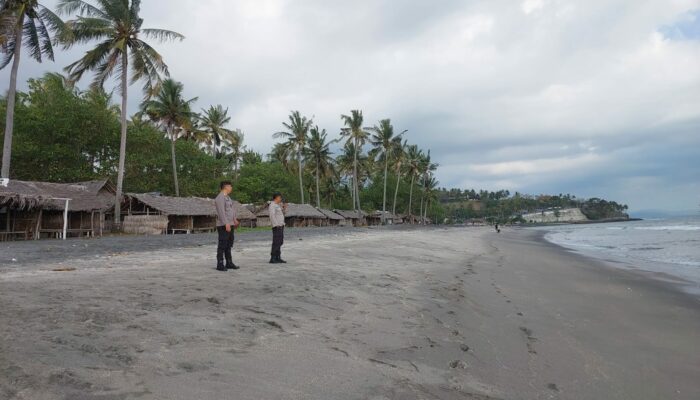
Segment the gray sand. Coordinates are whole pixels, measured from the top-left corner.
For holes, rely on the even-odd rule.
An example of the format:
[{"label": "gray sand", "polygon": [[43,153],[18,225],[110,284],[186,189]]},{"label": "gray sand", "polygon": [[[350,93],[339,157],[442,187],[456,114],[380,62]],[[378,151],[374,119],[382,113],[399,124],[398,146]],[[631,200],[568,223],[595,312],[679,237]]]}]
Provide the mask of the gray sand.
[{"label": "gray sand", "polygon": [[[233,255],[243,270],[221,274],[212,269],[213,246],[200,243],[158,247],[151,241],[147,252],[138,252],[138,240],[101,259],[89,251],[74,253],[67,249],[52,263],[40,257],[21,267],[13,264],[0,266],[0,399],[555,399],[700,399],[700,304],[697,299],[640,274],[616,270],[539,241],[537,233],[521,230],[496,234],[487,228],[436,230],[343,230],[308,236],[298,233],[285,246],[286,266],[267,265],[268,242],[244,239]],[[111,239],[89,242],[107,249]],[[56,273],[54,268],[76,270]]]}]

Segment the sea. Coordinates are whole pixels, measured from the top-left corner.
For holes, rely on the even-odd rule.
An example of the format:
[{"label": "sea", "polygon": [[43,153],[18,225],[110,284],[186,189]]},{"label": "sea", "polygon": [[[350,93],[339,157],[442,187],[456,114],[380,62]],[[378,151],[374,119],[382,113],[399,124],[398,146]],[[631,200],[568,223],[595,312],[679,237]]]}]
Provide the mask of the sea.
[{"label": "sea", "polygon": [[692,216],[619,222],[576,225],[562,225],[533,228],[547,231],[544,238],[553,243],[586,255],[604,260],[617,267],[651,272],[660,277],[667,277],[679,284],[687,292],[700,295],[700,215]]}]

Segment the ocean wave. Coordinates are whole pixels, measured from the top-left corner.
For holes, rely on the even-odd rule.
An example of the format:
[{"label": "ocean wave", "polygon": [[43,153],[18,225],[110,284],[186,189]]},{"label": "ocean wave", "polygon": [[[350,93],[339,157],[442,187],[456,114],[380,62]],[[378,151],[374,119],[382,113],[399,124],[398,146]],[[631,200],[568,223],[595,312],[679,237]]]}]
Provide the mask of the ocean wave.
[{"label": "ocean wave", "polygon": [[667,226],[657,226],[637,227],[633,229],[640,230],[646,230],[661,231],[665,230],[686,231],[695,231],[700,230],[700,226],[690,225],[671,225]]}]

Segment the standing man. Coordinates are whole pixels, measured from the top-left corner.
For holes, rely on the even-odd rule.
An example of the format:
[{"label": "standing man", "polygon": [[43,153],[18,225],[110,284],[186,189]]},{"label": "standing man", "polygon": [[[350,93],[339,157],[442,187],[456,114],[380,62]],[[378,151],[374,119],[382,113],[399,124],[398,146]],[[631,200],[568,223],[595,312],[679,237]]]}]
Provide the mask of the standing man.
[{"label": "standing man", "polygon": [[[239,222],[236,217],[236,211],[233,202],[229,196],[232,191],[232,182],[223,180],[220,184],[220,191],[215,200],[217,219],[218,244],[217,249],[217,265],[216,269],[219,271],[226,271],[229,269],[239,269],[233,262],[231,252],[234,241],[234,229],[238,226]],[[224,266],[224,256],[226,261]]]},{"label": "standing man", "polygon": [[281,257],[281,246],[283,245],[285,220],[284,211],[287,205],[282,205],[282,195],[279,193],[274,193],[272,201],[269,206],[269,215],[271,223],[273,236],[270,264],[283,263],[287,263]]}]

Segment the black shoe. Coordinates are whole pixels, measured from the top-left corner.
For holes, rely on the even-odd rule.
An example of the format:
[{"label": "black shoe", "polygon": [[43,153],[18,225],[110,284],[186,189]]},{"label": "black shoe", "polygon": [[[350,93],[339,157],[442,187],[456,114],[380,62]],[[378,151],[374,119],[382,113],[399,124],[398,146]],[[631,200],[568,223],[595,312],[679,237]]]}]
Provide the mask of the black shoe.
[{"label": "black shoe", "polygon": [[271,257],[270,261],[269,262],[270,264],[274,264],[278,263],[277,258],[275,257]]},{"label": "black shoe", "polygon": [[233,263],[231,263],[226,265],[226,269],[231,269],[236,270],[241,268],[239,267]]},{"label": "black shoe", "polygon": [[223,265],[217,265],[216,270],[219,271],[226,272],[227,270],[227,268]]},{"label": "black shoe", "polygon": [[277,263],[288,263],[284,260],[280,258],[282,257],[277,257]]}]

